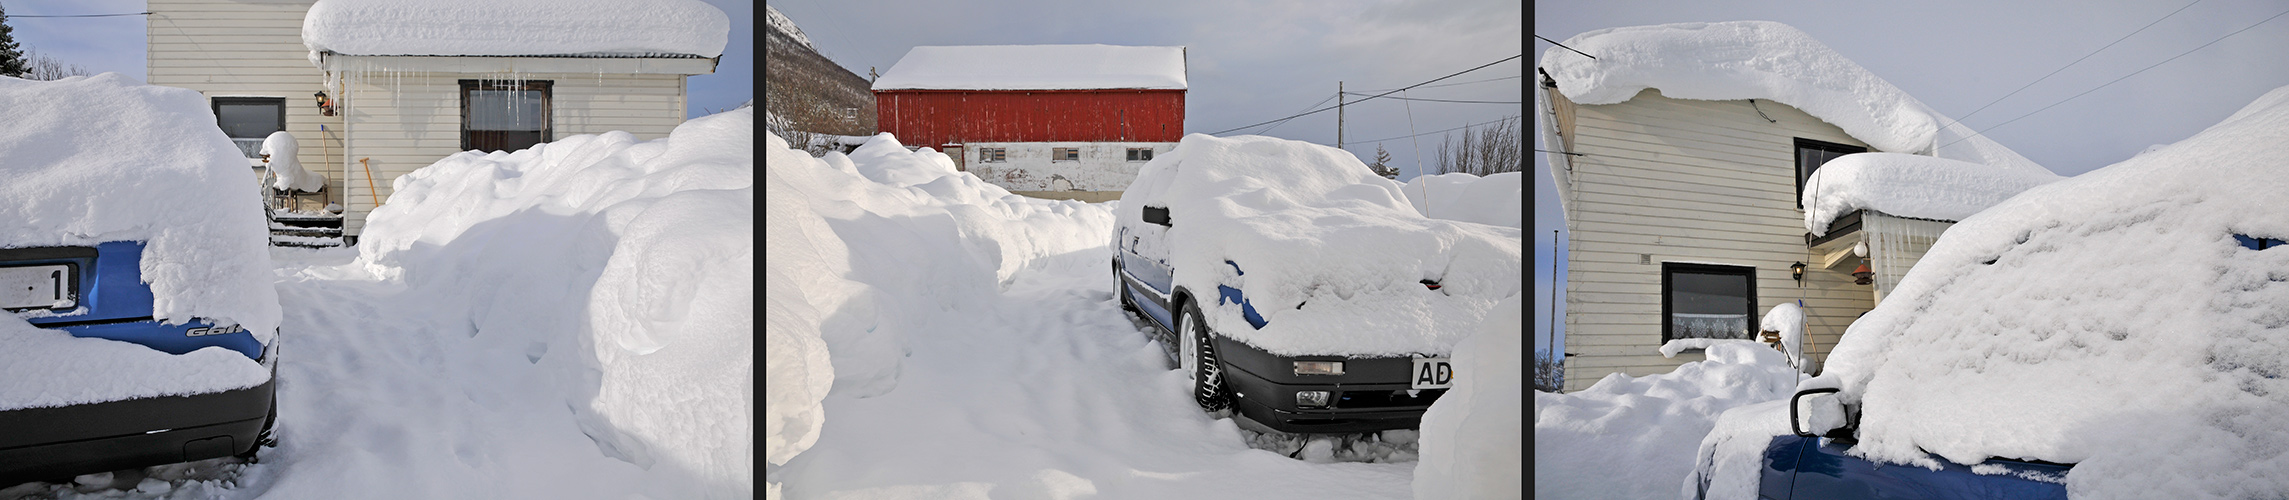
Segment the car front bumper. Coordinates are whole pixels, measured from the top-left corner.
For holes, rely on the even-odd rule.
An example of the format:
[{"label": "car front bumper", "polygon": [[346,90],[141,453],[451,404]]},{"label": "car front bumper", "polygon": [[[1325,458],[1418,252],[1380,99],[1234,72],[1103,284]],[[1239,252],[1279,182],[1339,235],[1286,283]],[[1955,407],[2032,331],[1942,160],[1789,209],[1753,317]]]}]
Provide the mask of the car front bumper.
[{"label": "car front bumper", "polygon": [[[1411,390],[1408,374],[1412,366],[1409,358],[1348,358],[1340,356],[1276,356],[1227,338],[1216,337],[1218,360],[1224,367],[1224,381],[1233,393],[1234,408],[1241,416],[1276,431],[1295,433],[1352,433],[1419,428],[1421,415],[1446,389]],[[1346,366],[1345,375],[1293,375],[1293,361],[1343,361]],[[1300,391],[1330,391],[1331,407],[1319,408],[1297,406],[1294,395]]]}]

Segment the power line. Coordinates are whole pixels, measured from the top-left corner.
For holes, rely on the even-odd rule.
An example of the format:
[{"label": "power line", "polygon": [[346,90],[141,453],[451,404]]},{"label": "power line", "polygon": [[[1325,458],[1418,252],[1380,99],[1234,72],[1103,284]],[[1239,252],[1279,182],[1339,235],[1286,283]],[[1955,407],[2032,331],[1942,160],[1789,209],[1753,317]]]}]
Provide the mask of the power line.
[{"label": "power line", "polygon": [[[1415,101],[1448,102],[1451,103],[1481,103],[1504,104],[1522,104],[1522,101],[1486,101],[1464,100],[1448,100],[1438,99],[1416,98],[1393,97],[1392,99]],[[1345,94],[1356,95],[1367,95],[1369,94],[1359,93],[1345,92]]]},{"label": "power line", "polygon": [[1597,58],[1581,51],[1568,47],[1553,40],[1543,37],[1539,35],[1535,35],[1537,38],[1562,48],[1565,48],[1570,51],[1589,57],[1594,60]]},{"label": "power line", "polygon": [[1994,129],[2033,115],[2088,94],[2107,87],[2133,76],[2137,75],[2214,44],[2225,39],[2289,14],[2289,9],[2283,12],[2199,46],[2149,66],[2068,98],[2004,122],[1977,131],[1970,135],[1940,146],[1942,148],[1982,135],[1986,131]]},{"label": "power line", "polygon": [[[1291,120],[1283,120],[1261,131],[1256,132],[1255,136],[1265,134]],[[1336,95],[1331,95],[1331,96],[1313,104],[1305,107],[1307,110],[1317,106],[1337,97]]]},{"label": "power line", "polygon": [[[1447,79],[1515,59],[1522,59],[1522,53],[1472,68],[1406,87],[1356,101],[1350,101],[1345,104],[1365,102],[1394,93]],[[1246,129],[1275,122],[1299,117],[1335,109],[1337,107],[1331,106],[1316,110],[1248,125],[1212,133],[1208,135],[1219,135],[1234,131]]]},{"label": "power line", "polygon": [[114,18],[114,16],[151,16],[148,11],[135,11],[135,14],[76,14],[76,16],[7,16],[7,18]]},{"label": "power line", "polygon": [[[1462,126],[1443,130],[1398,137],[1371,140],[1357,141],[1355,143],[1366,143],[1411,138],[1419,136],[1442,133],[1483,125],[1497,123],[1517,118],[1521,115],[1512,115],[1497,120]],[[1417,154],[1421,154],[1418,150]]]},{"label": "power line", "polygon": [[[1522,78],[1524,75],[1516,75],[1512,76],[1502,77],[1483,80],[1435,85],[1419,87],[1427,89],[1471,84],[1513,79]],[[1390,90],[1398,90],[1397,89],[1382,89],[1364,90],[1360,92],[1378,92]]]},{"label": "power line", "polygon": [[2018,89],[1984,105],[1970,113],[1954,119],[1947,124],[1940,127],[1942,129],[1965,120],[1991,106],[2063,71],[2107,49],[2155,25],[2202,1],[2196,0],[2175,11],[2142,27],[2141,28],[2091,52]]}]

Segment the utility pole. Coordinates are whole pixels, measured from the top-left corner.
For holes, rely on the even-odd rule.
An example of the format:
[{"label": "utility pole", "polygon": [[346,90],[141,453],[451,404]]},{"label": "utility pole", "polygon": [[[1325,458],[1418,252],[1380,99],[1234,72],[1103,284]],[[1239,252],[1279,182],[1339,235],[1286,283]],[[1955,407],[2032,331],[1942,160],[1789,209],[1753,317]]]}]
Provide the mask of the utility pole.
[{"label": "utility pole", "polygon": [[1343,149],[1344,145],[1343,135],[1344,117],[1344,111],[1343,82],[1339,80],[1339,92],[1336,97],[1339,103],[1338,108],[1339,113],[1337,145],[1338,149]]},{"label": "utility pole", "polygon": [[[1556,296],[1558,292],[1557,288],[1553,286],[1550,302],[1550,316],[1549,320],[1550,326],[1548,334],[1551,356],[1551,360],[1559,366],[1562,372],[1564,354],[1561,348],[1554,341],[1556,315],[1555,314]],[[1556,270],[1559,257],[1556,252],[1559,234],[1557,229],[1553,229],[1552,266],[1551,278],[1554,284],[1556,277]]]}]

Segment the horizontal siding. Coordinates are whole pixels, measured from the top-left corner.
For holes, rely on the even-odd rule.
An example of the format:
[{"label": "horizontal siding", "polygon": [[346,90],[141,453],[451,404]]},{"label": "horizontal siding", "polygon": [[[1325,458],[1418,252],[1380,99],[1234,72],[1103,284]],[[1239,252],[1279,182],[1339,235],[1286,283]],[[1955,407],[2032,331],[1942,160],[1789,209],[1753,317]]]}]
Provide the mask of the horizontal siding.
[{"label": "horizontal siding", "polygon": [[1804,302],[1812,357],[1822,359],[1849,323],[1872,306],[1873,287],[1853,284],[1847,270],[1808,268],[1803,285],[1790,278],[1790,264],[1816,260],[1804,244],[1802,214],[1795,204],[1794,137],[1861,145],[1838,129],[1791,107],[1771,102],[1677,100],[1651,90],[1618,104],[1576,106],[1574,159],[1571,192],[1567,313],[1568,390],[1583,389],[1611,372],[1638,376],[1669,372],[1680,364],[1702,359],[1698,352],[1661,357],[1661,262],[1712,262],[1755,267],[1758,316],[1781,302]]},{"label": "horizontal siding", "polygon": [[[356,75],[346,95],[333,95],[345,109],[341,116],[325,117],[317,111],[312,93],[324,90],[325,75],[312,65],[301,39],[301,23],[312,1],[152,0],[146,6],[153,14],[147,24],[148,79],[151,84],[191,88],[209,95],[264,95],[285,97],[288,129],[304,145],[300,157],[305,166],[328,175],[328,201],[344,202],[350,208],[349,235],[362,232],[364,215],[379,201],[386,202],[395,178],[460,151],[459,79],[505,78],[510,75],[372,72]],[[684,79],[676,75],[571,74],[527,74],[522,78],[554,80],[553,138],[623,129],[643,140],[662,138],[682,123],[686,101]],[[367,158],[372,180],[357,162],[358,158]],[[320,124],[333,134],[320,140]]]}]

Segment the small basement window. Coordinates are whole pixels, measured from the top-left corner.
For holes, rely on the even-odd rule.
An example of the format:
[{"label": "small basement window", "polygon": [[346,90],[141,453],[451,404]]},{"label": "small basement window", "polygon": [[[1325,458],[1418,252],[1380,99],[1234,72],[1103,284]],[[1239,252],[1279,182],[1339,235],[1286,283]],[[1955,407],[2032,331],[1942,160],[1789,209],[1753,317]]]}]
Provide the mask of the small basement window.
[{"label": "small basement window", "polygon": [[1135,162],[1144,161],[1150,161],[1153,156],[1153,150],[1149,148],[1129,148],[1127,151],[1127,161]]},{"label": "small basement window", "polygon": [[1756,303],[1754,267],[1701,264],[1673,263],[1664,262],[1662,266],[1662,282],[1663,344],[1672,340],[1690,338],[1726,339],[1753,339]]},{"label": "small basement window", "polygon": [[260,158],[259,152],[263,141],[272,133],[284,130],[285,112],[284,97],[214,97],[211,103],[219,125],[246,158]]},{"label": "small basement window", "polygon": [[1052,161],[1078,161],[1078,148],[1053,148],[1052,157]]},{"label": "small basement window", "polygon": [[1849,154],[1867,152],[1867,148],[1800,138],[1795,138],[1796,156],[1796,190],[1799,208],[1802,208],[1802,194],[1809,176],[1821,166],[1838,157]]},{"label": "small basement window", "polygon": [[978,148],[978,161],[983,162],[1006,162],[1006,152],[1005,148]]}]

